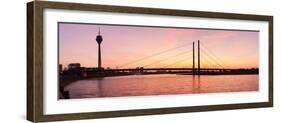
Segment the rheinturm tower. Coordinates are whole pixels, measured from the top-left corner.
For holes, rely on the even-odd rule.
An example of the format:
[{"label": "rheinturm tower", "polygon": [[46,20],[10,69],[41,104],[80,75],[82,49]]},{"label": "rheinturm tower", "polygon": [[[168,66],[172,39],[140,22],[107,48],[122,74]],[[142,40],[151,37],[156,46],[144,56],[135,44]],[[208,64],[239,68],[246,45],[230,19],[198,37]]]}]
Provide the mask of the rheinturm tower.
[{"label": "rheinturm tower", "polygon": [[96,35],[96,40],[98,44],[98,68],[102,68],[101,61],[101,47],[100,46],[103,40],[103,39],[100,32],[100,27],[99,29],[97,37]]}]

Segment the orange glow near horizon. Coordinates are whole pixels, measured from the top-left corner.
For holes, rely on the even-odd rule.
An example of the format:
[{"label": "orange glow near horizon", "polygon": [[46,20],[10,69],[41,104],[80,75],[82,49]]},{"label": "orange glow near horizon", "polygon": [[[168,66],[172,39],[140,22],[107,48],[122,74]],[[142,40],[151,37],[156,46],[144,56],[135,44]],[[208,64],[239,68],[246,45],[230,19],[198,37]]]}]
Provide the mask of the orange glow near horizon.
[{"label": "orange glow near horizon", "polygon": [[200,60],[201,68],[216,68],[220,67],[227,68],[258,68],[259,64],[258,62],[259,54],[258,55],[259,31],[253,31],[224,30],[204,29],[178,28],[168,27],[170,28],[154,27],[126,26],[118,25],[105,25],[85,24],[63,23],[59,23],[59,64],[62,64],[64,68],[70,63],[79,63],[84,67],[97,67],[98,61],[98,48],[96,40],[99,27],[100,27],[103,40],[101,44],[102,64],[103,68],[130,68],[141,67],[148,68],[171,67],[192,67],[192,42],[195,42],[195,65],[197,68],[197,41],[200,40]]}]

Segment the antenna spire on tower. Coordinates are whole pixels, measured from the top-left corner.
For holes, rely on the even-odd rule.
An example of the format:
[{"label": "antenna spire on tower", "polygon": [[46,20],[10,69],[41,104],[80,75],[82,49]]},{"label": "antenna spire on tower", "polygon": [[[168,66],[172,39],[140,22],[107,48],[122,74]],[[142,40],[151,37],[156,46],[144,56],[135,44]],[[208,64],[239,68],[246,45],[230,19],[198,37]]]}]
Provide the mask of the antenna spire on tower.
[{"label": "antenna spire on tower", "polygon": [[99,29],[98,35],[100,35],[100,26]]}]

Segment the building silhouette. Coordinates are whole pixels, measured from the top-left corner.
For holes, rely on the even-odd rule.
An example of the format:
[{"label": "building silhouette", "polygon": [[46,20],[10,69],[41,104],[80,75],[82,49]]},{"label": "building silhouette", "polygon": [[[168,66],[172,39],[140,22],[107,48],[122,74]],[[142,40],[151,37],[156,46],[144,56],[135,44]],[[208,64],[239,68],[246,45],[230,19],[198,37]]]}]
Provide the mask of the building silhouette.
[{"label": "building silhouette", "polygon": [[80,63],[72,63],[68,65],[68,70],[72,70],[79,69],[81,67]]}]

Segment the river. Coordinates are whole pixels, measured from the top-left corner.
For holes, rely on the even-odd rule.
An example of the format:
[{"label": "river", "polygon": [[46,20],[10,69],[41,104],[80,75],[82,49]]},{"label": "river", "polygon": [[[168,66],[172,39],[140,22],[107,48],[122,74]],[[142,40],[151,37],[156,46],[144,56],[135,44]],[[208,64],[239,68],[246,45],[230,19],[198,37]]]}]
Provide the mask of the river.
[{"label": "river", "polygon": [[205,75],[197,76],[187,75],[165,74],[159,74],[157,75],[140,75],[122,76],[114,77],[96,78],[85,80],[80,80],[76,81],[65,87],[65,91],[66,90],[70,92],[70,98],[84,98],[107,97],[134,96],[162,95],[181,94],[193,94],[206,93],[229,92],[254,91],[258,91],[258,74],[252,75]]}]

